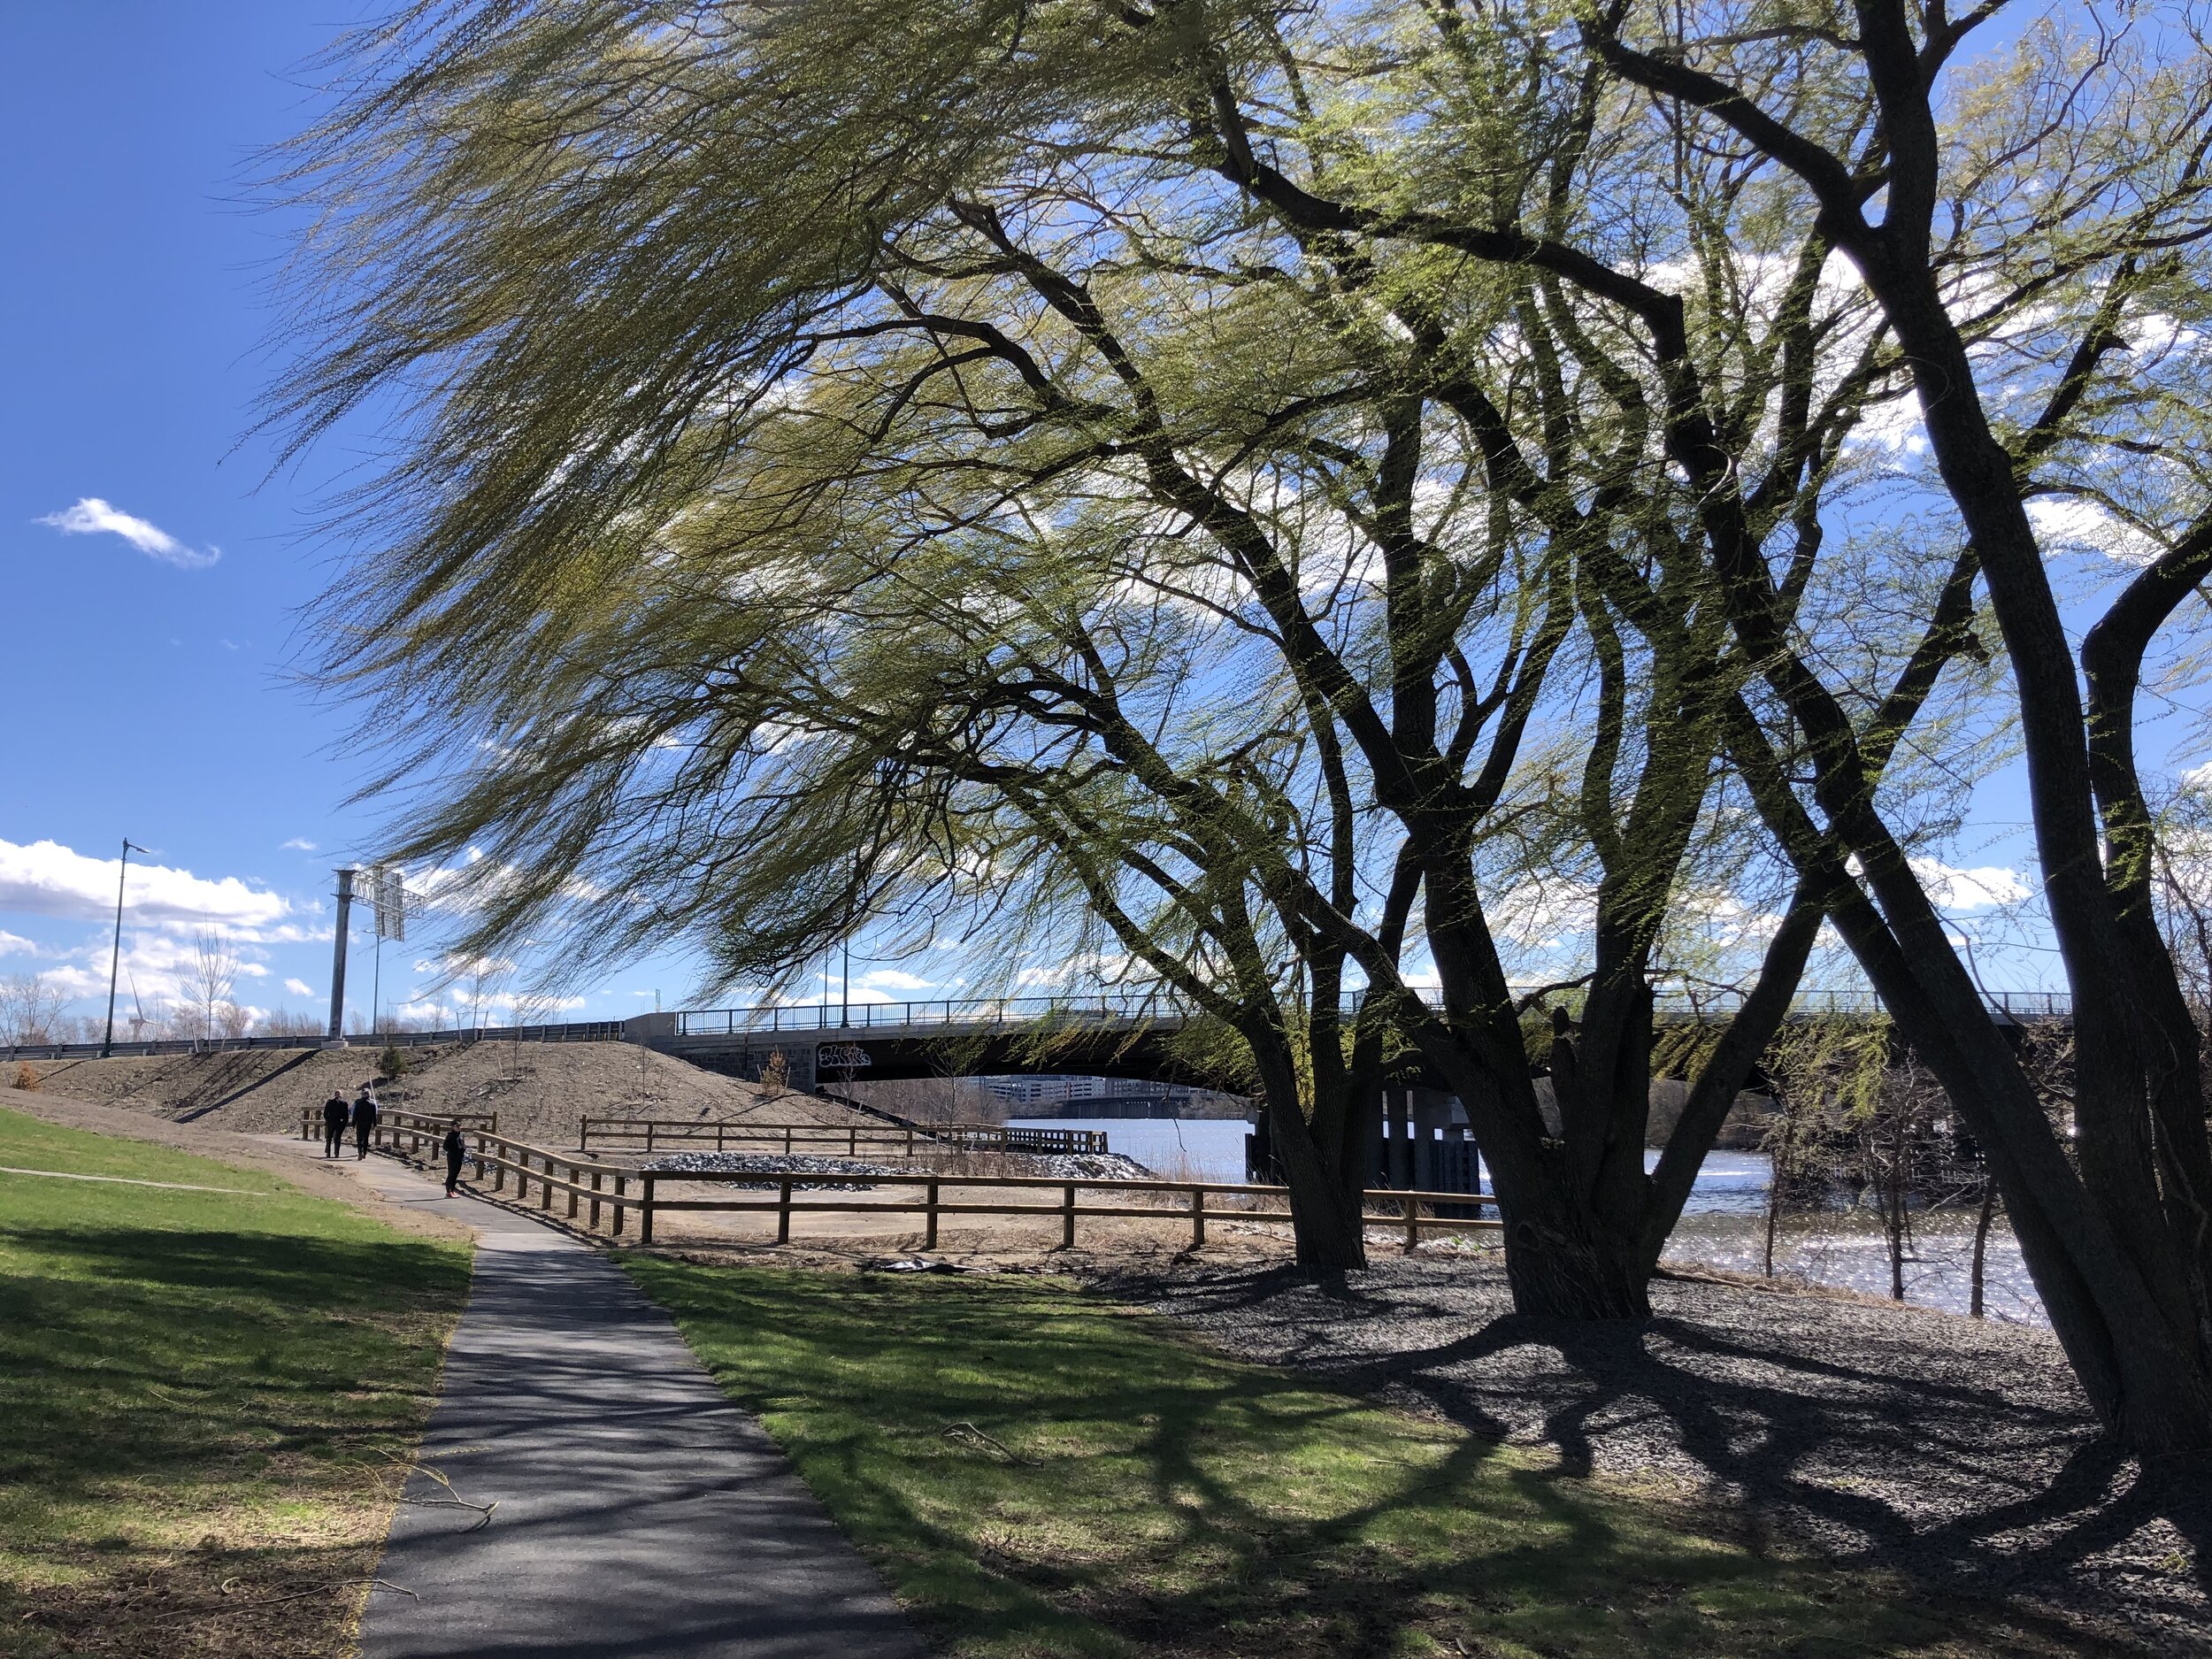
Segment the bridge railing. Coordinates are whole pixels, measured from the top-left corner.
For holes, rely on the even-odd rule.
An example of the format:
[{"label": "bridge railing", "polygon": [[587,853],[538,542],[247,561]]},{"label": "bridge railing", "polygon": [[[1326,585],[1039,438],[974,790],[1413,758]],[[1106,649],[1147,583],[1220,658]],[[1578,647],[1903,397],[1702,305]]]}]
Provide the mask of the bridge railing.
[{"label": "bridge railing", "polygon": [[[1152,1020],[1180,1020],[1187,1011],[1162,992],[1072,996],[987,998],[761,1005],[678,1011],[673,1019],[677,1037],[749,1036],[954,1026],[971,1028],[1136,1024]],[[1991,992],[1985,1000],[1991,1010],[2016,1019],[2067,1018],[2071,1014],[2071,995],[2062,992]],[[1732,1013],[1741,1002],[1740,994],[1718,988],[1709,993],[1662,991],[1655,996],[1655,1012],[1661,1018],[1686,1018]],[[1873,1015],[1881,1011],[1879,1000],[1866,991],[1801,990],[1791,1004],[1795,1014]],[[1435,1003],[1440,994],[1425,989],[1424,999]]]},{"label": "bridge railing", "polygon": [[[680,1011],[672,1016],[677,1036],[703,1037],[939,1026],[1095,1025],[1182,1018],[1186,1012],[1161,993],[1110,994],[1101,995],[779,1005]],[[588,1021],[349,1034],[349,1043],[356,1048],[405,1048],[499,1041],[535,1042],[613,1041],[626,1039],[624,1021]],[[295,1050],[321,1048],[327,1040],[318,1033],[116,1041],[109,1049],[118,1058],[259,1050]],[[2068,992],[1993,992],[1985,999],[1991,1010],[2014,1019],[2070,1018],[2072,1001]],[[1799,992],[1793,1002],[1793,1012],[1870,1015],[1880,1011],[1879,1001],[1865,992],[1815,990]],[[1660,1018],[1698,1018],[1732,1012],[1740,999],[1730,991],[1706,995],[1663,992],[1655,1000]],[[97,1042],[0,1044],[0,1061],[87,1059],[100,1057],[104,1045]]]},{"label": "bridge railing", "polygon": [[1156,994],[1132,995],[1107,994],[1079,997],[984,998],[790,1005],[776,1004],[680,1011],[675,1018],[679,1036],[707,1036],[949,1025],[987,1025],[1128,1022],[1163,1018],[1182,1018],[1185,1011]]},{"label": "bridge railing", "polygon": [[1031,1128],[985,1124],[845,1125],[586,1117],[580,1120],[579,1147],[588,1151],[593,1146],[640,1148],[649,1152],[669,1148],[698,1148],[710,1145],[717,1151],[763,1148],[787,1154],[902,1156],[908,1159],[941,1150],[1097,1155],[1110,1152],[1108,1133],[1098,1131]]}]

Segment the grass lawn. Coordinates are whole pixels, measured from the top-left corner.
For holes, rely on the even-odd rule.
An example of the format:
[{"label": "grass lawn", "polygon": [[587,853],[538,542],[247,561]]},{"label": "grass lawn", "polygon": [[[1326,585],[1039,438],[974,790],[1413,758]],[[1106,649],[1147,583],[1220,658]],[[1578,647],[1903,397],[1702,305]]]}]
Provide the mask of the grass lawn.
[{"label": "grass lawn", "polygon": [[327,1655],[346,1650],[364,1578],[373,1571],[389,1511],[391,1459],[409,1454],[432,1401],[445,1338],[465,1299],[470,1267],[465,1246],[401,1234],[339,1203],[308,1196],[269,1176],[135,1141],[80,1133],[0,1110],[0,1165],[244,1190],[207,1193],[0,1173],[0,1654],[34,1659],[68,1655]]},{"label": "grass lawn", "polygon": [[1678,1507],[1551,1471],[1546,1460],[1209,1351],[1159,1324],[1040,1279],[862,1276],[720,1268],[635,1255],[625,1264],[665,1307],[733,1397],[757,1413],[936,1643],[957,1655],[1769,1655],[2076,1654],[2080,1642],[1983,1610],[1931,1606],[1893,1582],[1772,1556],[1700,1530]]}]

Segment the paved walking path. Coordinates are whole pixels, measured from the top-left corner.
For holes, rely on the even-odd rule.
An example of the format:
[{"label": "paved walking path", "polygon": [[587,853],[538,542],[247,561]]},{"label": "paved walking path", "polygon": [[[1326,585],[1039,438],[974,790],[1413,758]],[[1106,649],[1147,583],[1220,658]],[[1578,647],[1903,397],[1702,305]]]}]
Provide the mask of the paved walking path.
[{"label": "paved walking path", "polygon": [[436,1184],[381,1156],[353,1167],[388,1198],[464,1221],[480,1230],[472,1296],[455,1336],[420,1457],[471,1503],[497,1502],[488,1525],[468,1509],[426,1505],[446,1492],[421,1474],[411,1478],[379,1573],[415,1595],[373,1591],[363,1625],[362,1659],[920,1659],[925,1650],[876,1575],[838,1531],[756,1421],[729,1402],[659,1310],[603,1256],[550,1228],[477,1199],[445,1199]]}]

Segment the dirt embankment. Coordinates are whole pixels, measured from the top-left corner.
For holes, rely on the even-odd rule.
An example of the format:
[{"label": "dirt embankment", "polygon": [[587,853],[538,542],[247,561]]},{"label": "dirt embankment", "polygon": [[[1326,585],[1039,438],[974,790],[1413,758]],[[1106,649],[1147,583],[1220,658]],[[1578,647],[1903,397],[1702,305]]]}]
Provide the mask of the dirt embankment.
[{"label": "dirt embankment", "polygon": [[[764,1100],[757,1086],[700,1069],[679,1059],[621,1042],[539,1044],[487,1041],[402,1050],[407,1070],[378,1084],[378,1097],[388,1107],[427,1113],[496,1111],[503,1133],[549,1146],[574,1146],[580,1118],[630,1116],[693,1121],[737,1120],[835,1125],[874,1121],[833,1102],[796,1094]],[[19,1064],[0,1079],[0,1085],[31,1079],[41,1092],[133,1110],[196,1126],[249,1133],[296,1133],[302,1110],[315,1110],[334,1092],[349,1096],[378,1075],[378,1050],[363,1045],[341,1050],[256,1051]]]}]

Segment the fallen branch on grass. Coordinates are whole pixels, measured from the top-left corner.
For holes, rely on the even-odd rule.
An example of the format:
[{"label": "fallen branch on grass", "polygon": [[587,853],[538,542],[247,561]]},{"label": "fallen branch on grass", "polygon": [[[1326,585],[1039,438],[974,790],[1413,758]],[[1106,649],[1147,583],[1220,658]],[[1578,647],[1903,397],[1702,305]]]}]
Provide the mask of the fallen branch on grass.
[{"label": "fallen branch on grass", "polygon": [[419,1601],[419,1596],[411,1590],[380,1578],[323,1581],[281,1595],[180,1609],[160,1616],[154,1623],[165,1623],[184,1618],[215,1617],[280,1604],[313,1596],[333,1588],[349,1588],[365,1585],[373,1589],[380,1587],[405,1594]]},{"label": "fallen branch on grass", "polygon": [[964,1421],[951,1424],[941,1432],[948,1439],[967,1439],[981,1443],[1015,1463],[1033,1467],[1041,1466],[1038,1461],[1023,1456],[977,1427],[972,1423]]}]

